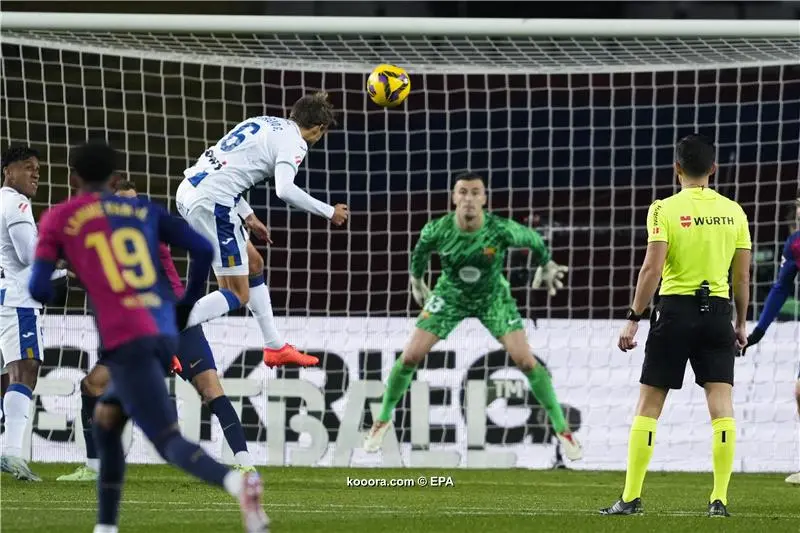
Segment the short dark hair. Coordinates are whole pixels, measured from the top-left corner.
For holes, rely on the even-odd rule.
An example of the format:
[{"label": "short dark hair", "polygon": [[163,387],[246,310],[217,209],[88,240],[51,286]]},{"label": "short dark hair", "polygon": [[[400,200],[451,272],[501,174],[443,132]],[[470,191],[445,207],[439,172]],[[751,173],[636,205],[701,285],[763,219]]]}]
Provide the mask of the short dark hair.
[{"label": "short dark hair", "polygon": [[716,149],[713,142],[708,138],[699,134],[693,134],[683,137],[678,143],[676,149],[676,155],[677,161],[688,178],[698,178],[706,176],[710,173],[714,164],[715,160]]},{"label": "short dark hair", "polygon": [[2,161],[0,164],[0,172],[4,172],[5,168],[12,163],[19,161],[23,161],[32,157],[36,157],[38,159],[40,156],[38,151],[30,146],[22,145],[16,145],[8,148],[2,155]]},{"label": "short dark hair", "polygon": [[116,192],[125,191],[131,191],[129,190],[135,191],[137,190],[135,185],[132,181],[123,179],[119,179],[114,185],[114,189]]},{"label": "short dark hair", "polygon": [[336,125],[333,104],[329,101],[327,92],[322,91],[312,94],[303,96],[295,102],[290,113],[290,119],[302,128],[312,128],[319,125],[326,128]]},{"label": "short dark hair", "polygon": [[453,188],[457,182],[463,180],[478,180],[482,182],[485,187],[486,183],[485,180],[482,176],[475,172],[468,171],[461,172],[454,177],[452,183]]},{"label": "short dark hair", "polygon": [[117,152],[109,145],[102,141],[90,141],[71,150],[69,162],[70,168],[82,179],[87,182],[96,183],[102,183],[110,180],[113,176],[116,166]]}]

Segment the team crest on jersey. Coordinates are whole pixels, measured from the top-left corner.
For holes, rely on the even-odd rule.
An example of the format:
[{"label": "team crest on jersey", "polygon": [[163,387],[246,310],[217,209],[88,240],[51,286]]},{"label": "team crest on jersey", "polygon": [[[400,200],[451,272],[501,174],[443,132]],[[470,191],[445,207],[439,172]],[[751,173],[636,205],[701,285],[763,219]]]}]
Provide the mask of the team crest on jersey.
[{"label": "team crest on jersey", "polygon": [[493,247],[486,247],[488,248],[484,248],[483,253],[486,257],[490,258],[494,257],[496,253],[496,249]]},{"label": "team crest on jersey", "polygon": [[476,283],[481,277],[481,271],[477,268],[470,266],[466,266],[461,268],[458,273],[461,280],[466,283]]},{"label": "team crest on jersey", "polygon": [[680,222],[682,227],[687,228],[691,226],[692,224],[692,220],[691,216],[680,216]]}]

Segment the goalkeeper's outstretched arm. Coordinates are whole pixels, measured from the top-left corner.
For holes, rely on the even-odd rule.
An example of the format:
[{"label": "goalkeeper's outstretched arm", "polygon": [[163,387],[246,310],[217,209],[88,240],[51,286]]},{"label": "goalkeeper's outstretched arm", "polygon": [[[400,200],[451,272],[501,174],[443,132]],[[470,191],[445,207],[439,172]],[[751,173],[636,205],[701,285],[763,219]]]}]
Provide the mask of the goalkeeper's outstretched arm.
[{"label": "goalkeeper's outstretched arm", "polygon": [[410,280],[412,295],[417,303],[423,307],[431,292],[422,279],[428,266],[431,254],[436,247],[436,227],[433,222],[429,222],[422,230],[420,238],[412,252],[410,263]]},{"label": "goalkeeper's outstretched arm", "polygon": [[541,235],[533,229],[522,225],[512,220],[507,220],[506,225],[507,247],[529,248],[535,255],[535,260],[537,267],[531,287],[535,289],[545,285],[549,294],[553,296],[564,286],[562,280],[569,269],[565,266],[559,265],[552,260],[551,254]]},{"label": "goalkeeper's outstretched arm", "polygon": [[524,226],[513,220],[507,220],[506,224],[507,246],[514,248],[527,248],[535,253],[535,259],[537,266],[545,266],[551,259],[551,253],[541,235],[534,229]]}]

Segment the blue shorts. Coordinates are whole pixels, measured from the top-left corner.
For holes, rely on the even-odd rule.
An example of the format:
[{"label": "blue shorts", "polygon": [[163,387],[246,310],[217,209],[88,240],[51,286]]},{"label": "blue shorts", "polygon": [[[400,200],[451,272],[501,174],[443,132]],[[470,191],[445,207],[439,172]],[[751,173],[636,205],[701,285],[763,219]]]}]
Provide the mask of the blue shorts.
[{"label": "blue shorts", "polygon": [[169,432],[177,423],[177,411],[170,397],[165,381],[176,347],[175,337],[166,336],[150,336],[137,339],[112,350],[103,351],[99,364],[105,365],[110,371],[111,381],[99,402],[118,405],[143,431],[148,438],[154,442]]},{"label": "blue shorts", "polygon": [[182,372],[179,374],[181,378],[190,383],[194,377],[207,370],[217,370],[212,352],[201,325],[196,325],[181,332],[178,338],[178,344],[177,355],[182,367]]}]

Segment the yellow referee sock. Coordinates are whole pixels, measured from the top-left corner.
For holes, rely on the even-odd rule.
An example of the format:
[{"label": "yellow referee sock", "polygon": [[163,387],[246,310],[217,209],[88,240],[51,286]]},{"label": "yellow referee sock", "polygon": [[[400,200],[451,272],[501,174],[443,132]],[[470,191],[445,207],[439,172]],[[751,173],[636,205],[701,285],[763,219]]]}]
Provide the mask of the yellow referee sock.
[{"label": "yellow referee sock", "polygon": [[622,497],[623,502],[629,502],[641,496],[642,487],[653,452],[655,441],[655,434],[657,419],[643,416],[635,416],[630,432],[625,486]]},{"label": "yellow referee sock", "polygon": [[727,491],[733,467],[736,439],[736,426],[734,418],[727,417],[714,419],[712,422],[713,434],[712,449],[714,485],[709,501],[721,500],[723,504],[727,506]]}]

